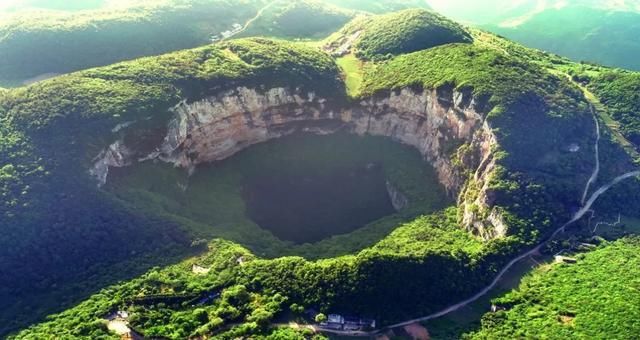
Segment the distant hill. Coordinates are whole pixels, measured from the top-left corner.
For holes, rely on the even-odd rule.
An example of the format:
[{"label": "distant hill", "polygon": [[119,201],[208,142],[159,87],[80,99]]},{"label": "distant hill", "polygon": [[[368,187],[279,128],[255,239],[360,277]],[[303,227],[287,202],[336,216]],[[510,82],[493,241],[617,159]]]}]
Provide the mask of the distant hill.
[{"label": "distant hill", "polygon": [[364,11],[378,14],[410,8],[418,8],[429,9],[430,7],[425,0],[352,0],[325,0],[324,2],[348,9]]},{"label": "distant hill", "polygon": [[549,9],[535,15],[521,24],[513,26],[488,25],[484,28],[529,46],[566,56],[575,60],[593,62],[606,65],[636,70],[640,70],[640,42],[637,38],[640,34],[640,13],[616,11],[585,7],[567,7],[560,9]]},{"label": "distant hill", "polygon": [[529,46],[565,56],[577,61],[587,61],[614,67],[620,67],[640,71],[640,60],[637,56],[640,52],[640,44],[636,37],[640,35],[640,1],[520,1],[515,4],[511,1],[497,0],[470,3],[463,1],[431,1],[435,10],[451,17],[488,30]]},{"label": "distant hill", "polygon": [[314,0],[306,0],[292,1],[280,0],[274,2],[257,17],[241,34],[241,36],[251,36],[260,35],[285,38],[323,38],[334,32],[353,18],[356,14],[365,12],[343,8],[320,1]]},{"label": "distant hill", "polygon": [[0,7],[0,86],[13,87],[27,84],[57,75],[145,56],[157,55],[171,51],[201,46],[234,36],[262,35],[289,38],[322,38],[337,30],[354,16],[355,12],[380,13],[415,7],[427,8],[426,2],[416,0],[334,1],[327,2],[303,0],[290,1],[248,0],[150,0],[127,2],[122,0],[94,1],[53,1],[34,0],[9,2]]},{"label": "distant hill", "polygon": [[0,6],[0,12],[4,11],[7,12],[13,12],[28,9],[37,9],[60,10],[72,11],[94,9],[100,8],[110,2],[109,0],[5,0]]}]

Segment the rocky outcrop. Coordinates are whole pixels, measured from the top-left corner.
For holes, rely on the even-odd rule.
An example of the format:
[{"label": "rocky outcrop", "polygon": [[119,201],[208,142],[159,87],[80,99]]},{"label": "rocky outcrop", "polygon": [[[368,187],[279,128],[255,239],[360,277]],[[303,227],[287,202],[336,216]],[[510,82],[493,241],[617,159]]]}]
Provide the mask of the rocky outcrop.
[{"label": "rocky outcrop", "polygon": [[[145,155],[132,155],[125,152],[125,146],[112,147],[99,158],[92,172],[103,181],[104,166],[124,166],[129,163],[120,157],[143,160],[157,159],[191,170],[198,164],[224,159],[249,146],[296,132],[306,132],[318,134],[328,134],[341,130],[360,135],[366,134],[389,137],[399,142],[415,147],[434,167],[440,182],[451,196],[466,200],[469,196],[461,194],[471,173],[476,185],[483,188],[492,169],[492,147],[495,143],[495,137],[487,124],[475,99],[470,93],[458,92],[451,90],[431,90],[417,91],[406,89],[372,97],[357,103],[343,104],[297,89],[275,88],[263,91],[241,87],[236,89],[193,102],[183,101],[173,108],[174,117],[170,123],[165,138],[153,153]],[[482,216],[470,212],[472,205],[461,202],[465,210],[464,221],[466,226],[488,228],[477,223],[500,224],[500,218],[477,220]],[[481,211],[490,211],[491,203],[481,192],[471,198],[474,205],[482,207]],[[498,225],[488,237],[498,237],[505,228]],[[467,151],[464,157],[458,157],[457,150],[464,145]]]},{"label": "rocky outcrop", "polygon": [[110,167],[123,167],[131,165],[132,161],[133,152],[129,150],[121,140],[118,140],[101,152],[94,160],[94,165],[89,171],[91,175],[97,179],[100,186],[106,183],[107,178]]},{"label": "rocky outcrop", "polygon": [[386,180],[386,185],[387,191],[393,207],[396,211],[400,211],[404,209],[404,208],[408,206],[409,202],[408,198],[397,188],[390,182]]}]

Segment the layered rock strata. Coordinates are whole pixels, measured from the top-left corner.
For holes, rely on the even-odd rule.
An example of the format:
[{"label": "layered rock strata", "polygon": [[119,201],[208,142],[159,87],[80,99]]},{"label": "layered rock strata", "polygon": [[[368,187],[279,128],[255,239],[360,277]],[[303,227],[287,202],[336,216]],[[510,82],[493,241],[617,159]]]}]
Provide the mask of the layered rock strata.
[{"label": "layered rock strata", "polygon": [[[471,94],[453,91],[439,90],[416,91],[405,89],[364,99],[358,103],[343,104],[297,89],[275,88],[265,91],[242,87],[193,102],[184,101],[173,107],[174,118],[170,121],[164,141],[150,154],[136,154],[119,141],[110,146],[96,161],[91,173],[103,183],[107,177],[108,167],[119,167],[128,165],[135,161],[158,159],[191,170],[198,164],[224,159],[249,146],[297,132],[329,134],[339,131],[346,131],[359,135],[385,136],[414,147],[434,166],[440,182],[451,196],[473,201],[464,203],[464,224],[486,238],[500,237],[506,230],[500,218],[491,208],[491,201],[484,192],[488,176],[493,169],[492,146],[497,142],[476,101]],[[472,198],[461,193],[469,180],[482,190]],[[492,219],[482,218],[476,211],[479,205],[485,216],[492,216]],[[465,156],[459,156],[457,150],[465,145]]]}]

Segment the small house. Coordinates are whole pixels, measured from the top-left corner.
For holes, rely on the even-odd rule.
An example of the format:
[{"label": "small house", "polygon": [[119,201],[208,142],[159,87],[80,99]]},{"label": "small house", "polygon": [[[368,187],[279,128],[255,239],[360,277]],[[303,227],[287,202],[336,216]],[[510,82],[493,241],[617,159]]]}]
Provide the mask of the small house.
[{"label": "small house", "polygon": [[578,261],[574,258],[558,255],[557,255],[554,257],[555,263],[562,263],[573,264],[577,262]]},{"label": "small house", "polygon": [[337,330],[354,331],[361,331],[365,329],[374,329],[376,325],[375,320],[356,317],[344,316],[337,314],[329,314],[326,321],[319,324],[323,327]]}]

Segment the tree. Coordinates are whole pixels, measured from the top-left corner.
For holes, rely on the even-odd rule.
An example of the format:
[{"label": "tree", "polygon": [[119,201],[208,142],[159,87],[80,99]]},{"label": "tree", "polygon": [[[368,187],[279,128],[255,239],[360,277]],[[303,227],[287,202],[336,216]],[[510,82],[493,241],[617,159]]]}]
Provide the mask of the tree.
[{"label": "tree", "polygon": [[293,303],[290,307],[291,312],[295,314],[301,314],[303,313],[305,309],[304,306]]},{"label": "tree", "polygon": [[315,316],[315,320],[317,323],[321,323],[326,321],[327,320],[327,316],[325,314],[321,313],[320,313]]}]

